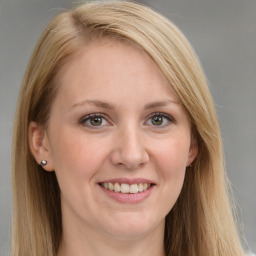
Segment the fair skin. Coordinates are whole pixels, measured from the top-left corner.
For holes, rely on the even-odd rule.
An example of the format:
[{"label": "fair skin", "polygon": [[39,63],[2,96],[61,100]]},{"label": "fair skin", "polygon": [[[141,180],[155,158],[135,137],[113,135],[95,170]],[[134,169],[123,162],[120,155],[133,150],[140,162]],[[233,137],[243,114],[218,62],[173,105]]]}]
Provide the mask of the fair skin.
[{"label": "fair skin", "polygon": [[[45,130],[35,122],[30,123],[30,142],[31,150],[39,164],[42,159],[47,159],[46,171],[55,171],[60,186],[63,228],[63,236],[58,256],[92,256],[121,255],[147,255],[164,256],[163,246],[165,217],[174,205],[181,191],[187,166],[191,164],[197,153],[197,144],[191,137],[190,123],[182,105],[162,74],[152,60],[140,50],[126,43],[108,39],[101,42],[90,44],[64,66],[60,75],[60,87],[50,113],[49,126]],[[126,187],[129,191],[115,192]],[[114,192],[111,186],[117,183]]]}]

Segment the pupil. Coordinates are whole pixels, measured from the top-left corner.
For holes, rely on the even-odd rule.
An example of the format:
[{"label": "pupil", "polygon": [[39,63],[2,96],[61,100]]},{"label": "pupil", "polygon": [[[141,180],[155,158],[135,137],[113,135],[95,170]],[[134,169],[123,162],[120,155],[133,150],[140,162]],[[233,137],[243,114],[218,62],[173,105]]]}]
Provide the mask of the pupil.
[{"label": "pupil", "polygon": [[163,121],[162,117],[158,116],[156,116],[152,118],[152,123],[155,125],[160,125],[164,122]]},{"label": "pupil", "polygon": [[91,119],[91,124],[95,126],[98,126],[102,124],[102,118],[100,117],[95,117]]}]

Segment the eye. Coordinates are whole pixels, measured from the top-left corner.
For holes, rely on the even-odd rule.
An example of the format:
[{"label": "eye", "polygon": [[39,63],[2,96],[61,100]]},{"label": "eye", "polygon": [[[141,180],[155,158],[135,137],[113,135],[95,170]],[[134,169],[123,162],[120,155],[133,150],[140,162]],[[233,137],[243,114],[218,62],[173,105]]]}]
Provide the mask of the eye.
[{"label": "eye", "polygon": [[148,120],[146,122],[147,125],[156,126],[162,127],[167,126],[174,121],[172,117],[171,116],[164,113],[154,113],[150,115]]},{"label": "eye", "polygon": [[89,114],[81,119],[80,122],[83,125],[89,127],[98,128],[96,127],[108,126],[109,124],[109,123],[106,118],[103,114]]}]

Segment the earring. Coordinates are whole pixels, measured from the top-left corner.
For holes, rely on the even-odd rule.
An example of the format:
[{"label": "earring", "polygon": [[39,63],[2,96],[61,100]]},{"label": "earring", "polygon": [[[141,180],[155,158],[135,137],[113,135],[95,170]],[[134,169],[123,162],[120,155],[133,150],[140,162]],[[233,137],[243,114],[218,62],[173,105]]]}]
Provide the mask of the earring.
[{"label": "earring", "polygon": [[47,163],[47,161],[46,160],[42,160],[40,163],[41,166],[45,166]]}]

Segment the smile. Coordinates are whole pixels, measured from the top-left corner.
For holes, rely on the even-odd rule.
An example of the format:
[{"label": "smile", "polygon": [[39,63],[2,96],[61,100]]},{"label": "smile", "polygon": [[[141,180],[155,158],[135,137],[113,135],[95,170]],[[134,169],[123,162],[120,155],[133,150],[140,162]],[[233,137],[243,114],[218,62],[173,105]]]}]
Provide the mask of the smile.
[{"label": "smile", "polygon": [[108,190],[117,192],[125,194],[135,194],[140,193],[149,189],[152,185],[149,183],[141,183],[129,184],[131,185],[124,183],[119,183],[103,182],[105,183],[100,183],[101,186]]}]

